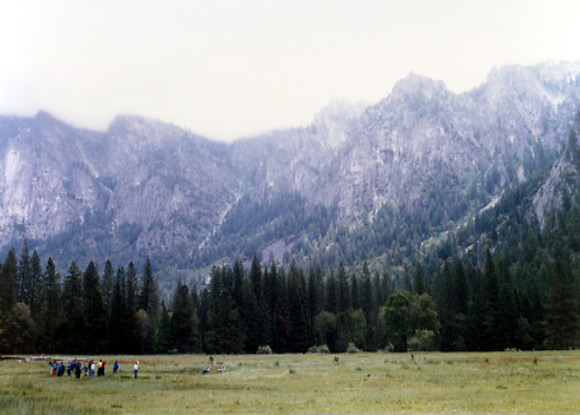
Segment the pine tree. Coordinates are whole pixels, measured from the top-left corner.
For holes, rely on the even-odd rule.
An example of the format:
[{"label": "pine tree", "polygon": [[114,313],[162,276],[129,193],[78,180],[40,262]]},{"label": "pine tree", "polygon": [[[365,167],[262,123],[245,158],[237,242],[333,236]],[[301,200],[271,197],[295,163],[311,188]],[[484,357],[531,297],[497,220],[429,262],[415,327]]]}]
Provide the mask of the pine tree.
[{"label": "pine tree", "polygon": [[365,267],[366,263],[363,266],[363,270],[361,278],[361,308],[368,322],[370,320],[371,316],[374,312],[375,308],[374,298],[372,288],[372,284],[368,267],[369,266]]},{"label": "pine tree", "polygon": [[[88,351],[89,347],[87,343],[85,333],[87,325],[84,309],[84,305],[82,283],[82,273],[75,261],[72,261],[69,267],[68,273],[65,277],[62,295],[62,318],[60,322],[56,333],[50,338],[54,345],[52,349],[57,348],[67,353],[82,352]],[[52,269],[47,276],[47,280],[52,279]],[[68,333],[68,336],[58,336],[57,333]],[[48,265],[47,272],[49,272]]]},{"label": "pine tree", "polygon": [[294,261],[291,262],[288,280],[289,314],[289,334],[292,341],[290,348],[290,352],[306,352],[310,345],[309,332],[312,332],[309,328],[309,319],[307,301],[306,281],[302,270],[298,270]]},{"label": "pine tree", "polygon": [[131,316],[134,316],[137,311],[138,306],[137,299],[138,284],[137,279],[137,272],[134,265],[132,261],[128,265],[126,275],[125,289],[126,297],[126,302],[128,311]]},{"label": "pine tree", "polygon": [[155,350],[158,332],[158,326],[160,314],[160,301],[158,285],[156,280],[153,274],[151,262],[147,256],[145,264],[140,286],[138,298],[138,308],[146,314],[141,313],[138,323],[138,328],[141,327],[140,333],[142,346],[147,353],[153,353]]},{"label": "pine tree", "polygon": [[343,264],[342,261],[339,265],[337,276],[338,300],[338,312],[345,312],[349,310],[350,306],[350,291],[347,274]]},{"label": "pine tree", "polygon": [[356,310],[360,308],[360,292],[357,274],[353,272],[351,279],[351,285],[350,283],[351,293],[351,304],[353,309]]},{"label": "pine tree", "polygon": [[139,295],[139,309],[146,311],[151,321],[155,324],[159,315],[159,308],[160,300],[158,290],[157,282],[154,277],[151,264],[149,257],[147,257],[144,268],[141,284]]},{"label": "pine tree", "polygon": [[104,307],[107,312],[110,312],[112,292],[113,288],[114,280],[114,270],[110,260],[107,260],[101,280],[101,287],[103,302]]},{"label": "pine tree", "polygon": [[467,313],[468,303],[468,291],[466,278],[465,273],[465,269],[461,260],[458,259],[455,264],[453,276],[453,287],[454,293],[453,297],[456,305],[455,311],[464,315]]},{"label": "pine tree", "polygon": [[18,267],[14,247],[9,252],[0,272],[0,315],[5,316],[12,310],[17,301],[18,286],[17,279]]},{"label": "pine tree", "polygon": [[383,306],[389,297],[392,293],[392,283],[390,275],[385,271],[384,270],[381,276],[381,290],[382,294],[380,299],[381,300],[377,302],[377,306]]},{"label": "pine tree", "polygon": [[272,323],[272,334],[273,339],[271,348],[278,353],[289,352],[291,342],[289,330],[289,316],[290,310],[288,286],[288,281],[286,277],[284,268],[282,267],[277,270],[277,280],[278,284],[277,293],[277,301],[274,310],[274,317]]},{"label": "pine tree", "polygon": [[88,329],[85,334],[86,346],[86,350],[90,352],[102,353],[108,348],[107,335],[107,320],[102,298],[101,294],[100,277],[95,264],[91,261],[84,272],[82,288],[83,292],[83,311],[86,318],[86,322]]},{"label": "pine tree", "polygon": [[193,317],[195,317],[192,299],[189,293],[188,288],[185,284],[178,283],[174,296],[172,305],[171,328],[172,337],[175,347],[181,353],[199,352],[199,346],[198,342],[199,338],[197,331],[197,324]]},{"label": "pine tree", "polygon": [[172,353],[175,351],[177,351],[174,334],[171,322],[171,317],[168,309],[165,304],[165,300],[162,300],[161,305],[161,311],[159,325],[159,331],[157,344],[157,348],[156,352],[163,354]]},{"label": "pine tree", "polygon": [[338,312],[338,295],[337,291],[338,291],[336,279],[332,270],[326,280],[325,299],[325,311],[335,314]]},{"label": "pine tree", "polygon": [[32,255],[31,262],[31,282],[30,305],[30,309],[32,317],[36,318],[42,309],[43,298],[44,294],[44,283],[41,262],[36,250],[34,250]]},{"label": "pine tree", "polygon": [[25,304],[30,305],[32,288],[32,273],[29,250],[28,245],[25,239],[18,264],[17,279],[19,288],[18,301]]},{"label": "pine tree", "polygon": [[251,265],[249,278],[250,278],[251,285],[255,296],[258,300],[262,294],[263,295],[262,275],[261,266],[259,261],[254,254]]},{"label": "pine tree", "polygon": [[264,293],[267,305],[268,319],[270,327],[269,326],[270,340],[270,345],[272,348],[275,341],[275,331],[274,324],[276,305],[278,298],[278,275],[277,268],[274,262],[272,262],[269,272],[265,267],[264,274]]},{"label": "pine tree", "polygon": [[137,330],[137,322],[136,317],[137,311],[137,290],[138,292],[137,272],[134,266],[133,262],[129,262],[125,275],[124,298],[125,298],[127,321],[126,335],[123,348],[125,352],[135,354],[140,351],[140,345],[139,336]]},{"label": "pine tree", "polygon": [[60,288],[60,275],[56,273],[56,267],[51,257],[49,257],[44,273],[45,289],[42,308],[43,312],[41,318],[43,330],[43,349],[47,352],[55,352],[57,328],[60,319],[62,307]]},{"label": "pine tree", "polygon": [[409,292],[412,292],[413,290],[410,273],[408,265],[405,265],[403,273],[402,284],[402,290]]},{"label": "pine tree", "polygon": [[414,276],[413,281],[413,292],[416,294],[420,295],[424,293],[425,291],[425,283],[423,274],[421,264],[417,264],[415,268]]},{"label": "pine tree", "polygon": [[124,291],[125,283],[124,267],[119,267],[116,274],[112,288],[110,303],[109,330],[110,349],[113,353],[118,354],[125,352],[130,352],[125,348],[127,343],[129,329],[129,319],[133,317],[128,312]]},{"label": "pine tree", "polygon": [[244,272],[243,265],[241,261],[237,261],[234,263],[233,274],[234,272],[233,290],[232,295],[235,306],[235,308],[239,308],[243,306],[243,289],[245,277],[244,276]]},{"label": "pine tree", "polygon": [[203,325],[206,329],[204,335],[204,348],[207,353],[231,353],[233,354],[242,352],[244,347],[245,335],[241,323],[240,314],[234,304],[232,297],[229,290],[223,288],[222,279],[222,270],[213,266],[211,274],[210,286],[202,298],[202,308],[207,308],[207,315],[203,317]]},{"label": "pine tree", "polygon": [[378,342],[377,319],[378,312],[376,298],[377,298],[376,293],[373,293],[371,277],[366,261],[364,261],[361,280],[361,297],[360,301],[361,307],[366,323],[366,350],[376,350]]},{"label": "pine tree", "polygon": [[454,340],[456,336],[455,329],[453,322],[457,313],[456,300],[454,295],[453,272],[452,268],[448,260],[445,260],[442,269],[437,272],[435,288],[436,299],[441,309],[440,314],[442,327],[441,330],[441,350],[446,351],[455,350],[454,344]]},{"label": "pine tree", "polygon": [[546,323],[545,321],[546,335],[545,346],[554,349],[567,349],[577,347],[580,343],[580,316],[578,300],[578,284],[574,275],[566,262],[562,258],[558,258],[555,263],[551,281],[551,286],[546,307]]},{"label": "pine tree", "polygon": [[515,334],[518,328],[518,321],[520,317],[519,305],[516,299],[517,295],[505,257],[500,257],[498,267],[499,295],[497,309],[497,328],[499,335],[499,344],[500,350],[507,348],[515,348]]},{"label": "pine tree", "polygon": [[484,323],[485,341],[483,345],[484,349],[489,350],[502,350],[501,343],[501,339],[502,335],[499,331],[498,326],[498,316],[499,284],[494,262],[489,249],[486,252],[486,256],[484,268],[484,282],[483,286],[484,294],[485,314]]},{"label": "pine tree", "polygon": [[374,275],[372,279],[373,290],[374,296],[374,303],[379,306],[385,303],[387,297],[384,296],[384,292],[383,283],[382,279],[380,275],[377,270]]},{"label": "pine tree", "polygon": [[192,316],[193,323],[193,327],[192,352],[197,353],[201,353],[203,349],[202,346],[202,337],[200,327],[200,319],[199,315],[200,301],[197,289],[194,285],[190,291],[190,299],[192,307],[193,317]]},{"label": "pine tree", "polygon": [[319,265],[315,267],[311,266],[309,270],[307,287],[308,291],[308,312],[310,317],[309,326],[310,329],[309,338],[314,338],[314,318],[321,312],[323,305],[322,273],[321,267]]},{"label": "pine tree", "polygon": [[239,313],[242,321],[241,326],[244,330],[245,338],[244,350],[249,353],[255,353],[259,347],[263,345],[263,333],[260,332],[261,323],[261,319],[256,317],[259,313],[258,308],[258,304],[252,284],[249,279],[245,278],[243,282],[242,293],[242,304],[239,309]]},{"label": "pine tree", "polygon": [[487,319],[487,304],[484,289],[484,282],[480,271],[473,268],[472,279],[472,296],[468,311],[466,337],[468,350],[489,350],[488,327],[485,325],[490,323]]},{"label": "pine tree", "polygon": [[249,330],[255,330],[254,336],[247,332],[247,339],[254,337],[258,346],[269,345],[271,340],[269,312],[264,295],[262,272],[260,262],[254,254],[250,271],[250,283],[254,293],[256,303],[255,304],[255,311],[253,317],[253,322],[247,322]]}]

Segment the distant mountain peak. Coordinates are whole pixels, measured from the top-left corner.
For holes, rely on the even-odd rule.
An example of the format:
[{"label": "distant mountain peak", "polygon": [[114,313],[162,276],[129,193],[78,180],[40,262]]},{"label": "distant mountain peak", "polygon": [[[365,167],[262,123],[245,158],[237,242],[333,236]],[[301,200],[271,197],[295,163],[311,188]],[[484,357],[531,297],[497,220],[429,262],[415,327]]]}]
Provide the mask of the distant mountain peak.
[{"label": "distant mountain peak", "polygon": [[407,95],[426,94],[430,94],[435,91],[448,91],[444,82],[440,80],[434,80],[425,76],[410,72],[409,75],[395,84],[391,95],[396,96],[402,94]]},{"label": "distant mountain peak", "polygon": [[48,112],[43,110],[40,110],[36,113],[35,118],[35,119],[40,120],[55,120],[55,117],[53,116]]},{"label": "distant mountain peak", "polygon": [[314,116],[314,121],[317,125],[322,124],[327,124],[330,122],[337,122],[342,123],[350,121],[359,117],[362,113],[369,105],[363,102],[355,103],[342,99],[334,98]]}]

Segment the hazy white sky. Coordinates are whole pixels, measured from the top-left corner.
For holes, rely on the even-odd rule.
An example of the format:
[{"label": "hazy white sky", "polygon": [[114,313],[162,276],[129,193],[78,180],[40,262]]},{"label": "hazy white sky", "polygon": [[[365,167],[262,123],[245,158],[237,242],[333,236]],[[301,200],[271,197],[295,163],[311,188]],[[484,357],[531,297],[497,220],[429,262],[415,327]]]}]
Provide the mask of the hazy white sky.
[{"label": "hazy white sky", "polygon": [[580,60],[580,2],[576,0],[402,0],[398,1],[346,0],[237,1],[215,0],[161,1],[153,0],[1,0],[0,5],[0,114],[32,115],[41,109],[77,126],[104,130],[117,114],[137,114],[170,122],[213,139],[228,140],[281,127],[307,125],[315,113],[333,98],[374,103],[390,94],[393,84],[411,71],[442,81],[455,93],[470,89],[484,82],[492,67],[507,64],[532,64],[547,60]]}]

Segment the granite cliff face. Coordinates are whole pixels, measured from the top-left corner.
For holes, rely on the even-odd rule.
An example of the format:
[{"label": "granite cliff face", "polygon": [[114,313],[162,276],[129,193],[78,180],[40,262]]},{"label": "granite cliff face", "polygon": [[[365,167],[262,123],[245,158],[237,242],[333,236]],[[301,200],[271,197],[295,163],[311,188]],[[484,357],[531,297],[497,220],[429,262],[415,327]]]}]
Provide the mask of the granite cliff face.
[{"label": "granite cliff face", "polygon": [[[5,244],[15,239],[43,240],[75,229],[75,234],[67,236],[76,242],[81,242],[87,250],[98,248],[102,254],[119,247],[129,250],[128,255],[153,254],[171,249],[178,245],[199,243],[236,199],[241,183],[224,155],[227,146],[204,139],[172,126],[135,117],[118,117],[104,134],[71,128],[42,112],[32,119],[3,118],[0,142],[0,185],[2,189],[0,221],[5,232],[0,235],[0,243]],[[98,232],[90,232],[91,227],[98,228]]]},{"label": "granite cliff face", "polygon": [[523,171],[518,171],[525,152],[537,144],[549,151],[557,150],[567,130],[567,124],[580,100],[580,84],[576,77],[580,70],[579,64],[562,65],[540,65],[533,67],[506,67],[491,73],[486,83],[475,90],[458,95],[448,91],[443,83],[412,74],[395,85],[390,96],[360,113],[342,110],[340,118],[329,116],[333,111],[341,113],[332,107],[323,110],[324,117],[317,117],[311,127],[274,133],[258,140],[246,140],[233,145],[234,158],[248,160],[248,154],[258,155],[253,164],[253,185],[263,192],[294,190],[304,195],[310,202],[330,206],[338,206],[342,217],[347,221],[387,203],[413,203],[424,196],[432,180],[440,180],[442,176],[455,180],[461,180],[480,173],[484,174],[494,168],[500,172],[502,185],[518,177],[523,180]]},{"label": "granite cliff face", "polygon": [[[82,252],[98,252],[97,261],[109,257],[124,261],[136,255],[162,255],[176,249],[183,258],[180,267],[187,267],[187,258],[194,258],[198,267],[222,257],[211,236],[218,233],[225,218],[243,201],[253,200],[259,206],[263,201],[293,193],[303,200],[302,205],[335,209],[337,223],[347,224],[371,216],[382,207],[408,205],[419,210],[433,194],[433,188],[451,189],[469,205],[469,184],[494,176],[490,192],[498,195],[506,185],[525,178],[524,159],[539,149],[555,153],[566,139],[569,123],[580,104],[580,64],[546,64],[530,67],[510,66],[493,71],[484,85],[464,94],[451,93],[443,83],[412,74],[395,85],[391,94],[379,103],[367,107],[336,101],[320,111],[308,127],[279,131],[222,145],[165,123],[135,117],[118,117],[104,133],[73,128],[42,112],[33,118],[0,117],[0,228],[0,244],[4,247],[24,238],[39,244],[44,241],[44,253],[69,260]],[[285,246],[294,237],[317,239],[304,228],[299,235],[270,235],[264,245],[286,237]]]},{"label": "granite cliff face", "polygon": [[544,227],[547,217],[552,211],[568,210],[572,199],[579,196],[580,188],[580,109],[579,109],[569,128],[567,139],[564,149],[554,163],[547,177],[532,198],[530,214],[535,216],[541,228]]}]

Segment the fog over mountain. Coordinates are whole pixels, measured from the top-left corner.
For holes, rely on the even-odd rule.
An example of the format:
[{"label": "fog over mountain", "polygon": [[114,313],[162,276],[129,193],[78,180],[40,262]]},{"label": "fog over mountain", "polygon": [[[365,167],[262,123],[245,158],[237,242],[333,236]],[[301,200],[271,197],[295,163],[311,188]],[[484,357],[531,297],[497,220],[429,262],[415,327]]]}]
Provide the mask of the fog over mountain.
[{"label": "fog over mountain", "polygon": [[[66,268],[71,260],[104,262],[108,257],[119,266],[151,255],[162,280],[200,275],[206,266],[256,254],[281,260],[294,256],[302,261],[320,260],[343,232],[352,232],[352,253],[357,251],[357,232],[371,228],[377,255],[362,251],[360,257],[371,261],[393,245],[388,240],[400,225],[412,230],[412,243],[419,243],[473,215],[508,188],[530,176],[529,160],[541,158],[552,161],[566,142],[570,125],[580,105],[580,63],[562,63],[503,67],[490,73],[485,84],[461,95],[449,91],[442,82],[412,74],[397,83],[388,97],[368,107],[335,101],[315,115],[309,127],[275,131],[224,145],[174,126],[135,116],[119,116],[105,132],[76,129],[42,112],[32,118],[0,117],[0,228],[0,244],[5,251],[25,239],[45,257],[53,255],[59,268]],[[377,228],[388,218],[429,218],[429,225],[409,222],[390,224],[391,234]],[[539,220],[552,197],[547,189],[533,202]],[[337,255],[348,264],[360,259],[346,256],[342,249]],[[547,182],[559,182],[561,177],[553,172]]]}]

